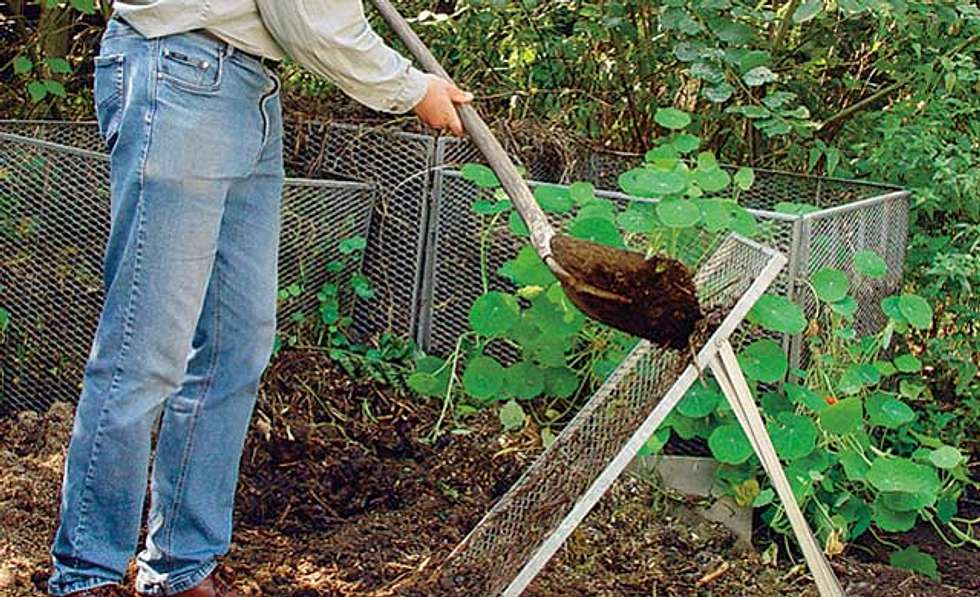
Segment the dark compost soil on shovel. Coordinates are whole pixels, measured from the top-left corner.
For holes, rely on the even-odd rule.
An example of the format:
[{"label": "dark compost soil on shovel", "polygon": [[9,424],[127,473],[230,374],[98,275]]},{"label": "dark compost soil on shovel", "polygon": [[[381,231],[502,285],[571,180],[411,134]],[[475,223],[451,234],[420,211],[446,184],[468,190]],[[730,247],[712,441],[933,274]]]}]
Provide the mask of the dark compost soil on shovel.
[{"label": "dark compost soil on shovel", "polygon": [[[503,435],[491,411],[468,421],[469,433],[444,435],[434,446],[422,441],[438,413],[435,405],[420,404],[369,384],[353,382],[331,368],[320,354],[294,352],[281,355],[267,374],[243,460],[233,548],[225,561],[244,593],[301,597],[345,595],[397,595],[410,593],[479,519],[492,502],[504,493],[539,450],[536,434]],[[674,509],[668,516],[650,507],[661,495],[653,484],[635,478],[619,481],[527,592],[531,595],[811,595],[816,593],[804,568],[784,560],[774,566],[738,544],[727,530]],[[64,452],[71,426],[72,408],[56,403],[47,414],[26,413],[0,421],[0,596],[40,595],[48,572],[48,547],[55,523]],[[846,590],[853,595],[973,595],[978,553],[960,550],[954,554],[959,571],[943,579],[962,588],[947,586],[882,565],[837,558],[834,562]],[[937,554],[941,566],[952,559],[935,544],[919,542],[923,549]]]}]

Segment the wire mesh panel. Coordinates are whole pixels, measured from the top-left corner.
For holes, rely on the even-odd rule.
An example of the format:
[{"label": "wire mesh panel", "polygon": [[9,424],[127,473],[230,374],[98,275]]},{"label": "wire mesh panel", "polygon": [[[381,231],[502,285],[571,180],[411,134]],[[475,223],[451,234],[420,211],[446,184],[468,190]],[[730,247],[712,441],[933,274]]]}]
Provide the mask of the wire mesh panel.
[{"label": "wire mesh panel", "polygon": [[[0,306],[10,313],[10,324],[0,343],[0,410],[43,409],[56,400],[76,401],[85,363],[101,307],[103,290],[102,271],[103,248],[109,229],[109,161],[105,155],[0,133]],[[284,304],[278,316],[287,324],[294,312],[309,312],[316,308],[316,290],[328,280],[340,280],[360,267],[359,262],[348,262],[345,271],[330,273],[325,264],[341,257],[335,239],[367,234],[374,201],[373,188],[360,183],[287,179],[283,194],[283,228],[279,264],[281,286],[300,285],[311,290]]]},{"label": "wire mesh panel", "polygon": [[[678,380],[690,361],[687,353],[657,348],[643,341],[630,354],[554,441],[457,547],[440,573],[439,581],[443,588],[464,594],[483,595],[500,594],[544,545],[560,524],[578,524],[566,518],[635,433],[640,425],[671,390],[678,399],[692,378]],[[716,333],[728,336],[757,297],[744,299],[752,286],[758,295],[785,262],[783,257],[757,244],[733,236],[727,238],[703,264],[695,276],[700,299],[707,309],[716,311],[721,324]],[[598,485],[598,491],[603,493],[614,478]],[[562,528],[565,536],[572,528]]]},{"label": "wire mesh panel", "polygon": [[66,121],[22,120],[0,120],[0,132],[36,139],[84,150],[102,153],[105,151],[105,145],[100,135],[97,123],[93,121],[70,122]]},{"label": "wire mesh panel", "polygon": [[[855,298],[860,302],[858,332],[871,332],[883,323],[878,304],[882,298],[900,289],[907,234],[907,193],[878,185],[757,170],[755,184],[738,199],[753,214],[758,224],[754,239],[788,256],[790,264],[771,285],[770,291],[799,301],[809,318],[815,315],[817,306],[808,287],[809,276],[822,267],[832,264],[852,273],[851,259],[860,250],[873,250],[889,262],[888,275],[880,281],[854,277]],[[481,265],[481,233],[487,232],[486,269],[491,289],[510,289],[509,282],[495,273],[502,264],[515,256],[522,243],[511,234],[504,218],[485,231],[486,223],[470,209],[476,199],[490,198],[490,191],[479,189],[454,170],[438,171],[433,187],[434,201],[430,223],[430,258],[426,269],[418,337],[421,346],[436,355],[452,351],[458,337],[468,328],[468,307],[484,292]],[[802,337],[784,338],[784,345],[793,358],[793,367],[802,364]],[[780,213],[782,203],[808,203],[817,209],[810,214]],[[598,192],[621,206],[637,200],[618,193]]]},{"label": "wire mesh panel", "polygon": [[430,172],[435,144],[434,137],[374,127],[310,121],[306,122],[287,122],[285,126],[285,160],[288,168],[310,178],[343,178],[370,183],[377,188],[379,194],[365,255],[364,273],[373,281],[377,296],[372,301],[360,303],[355,311],[355,328],[362,333],[390,332],[410,338],[415,332],[429,198]]}]

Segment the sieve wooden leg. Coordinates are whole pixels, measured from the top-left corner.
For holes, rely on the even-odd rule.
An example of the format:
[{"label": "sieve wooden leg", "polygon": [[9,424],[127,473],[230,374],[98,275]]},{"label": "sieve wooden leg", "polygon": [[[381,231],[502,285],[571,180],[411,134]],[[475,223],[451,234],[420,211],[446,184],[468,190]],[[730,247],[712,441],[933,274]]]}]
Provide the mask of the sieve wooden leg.
[{"label": "sieve wooden leg", "polygon": [[715,377],[767,473],[784,507],[809,568],[822,597],[843,597],[844,593],[833,571],[818,544],[800,509],[764,424],[762,417],[753,399],[747,383],[743,375],[730,342],[726,339],[719,344],[719,350],[710,365]]}]

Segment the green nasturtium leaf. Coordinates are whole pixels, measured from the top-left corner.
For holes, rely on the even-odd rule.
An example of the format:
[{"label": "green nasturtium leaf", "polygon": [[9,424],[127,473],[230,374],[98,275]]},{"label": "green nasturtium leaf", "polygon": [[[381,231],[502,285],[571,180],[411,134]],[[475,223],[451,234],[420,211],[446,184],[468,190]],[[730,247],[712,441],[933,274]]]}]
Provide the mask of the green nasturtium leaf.
[{"label": "green nasturtium leaf", "polygon": [[946,470],[952,469],[958,466],[964,461],[964,457],[961,451],[957,448],[945,445],[941,447],[933,450],[929,454],[929,459],[932,464],[938,468]]},{"label": "green nasturtium leaf", "polygon": [[854,254],[853,259],[855,270],[862,275],[876,279],[886,277],[888,268],[887,264],[875,251],[863,250]]},{"label": "green nasturtium leaf", "polygon": [[746,319],[768,330],[789,334],[799,334],[806,328],[806,320],[801,308],[784,296],[766,293],[756,302]]},{"label": "green nasturtium leaf", "polygon": [[829,406],[821,412],[819,418],[821,426],[829,432],[838,435],[844,435],[859,431],[863,424],[863,411],[861,399],[856,397],[841,399],[835,404]]},{"label": "green nasturtium leaf", "polygon": [[800,404],[817,413],[821,413],[829,407],[826,401],[810,389],[804,386],[788,382],[783,384],[783,388],[790,400],[795,404]]},{"label": "green nasturtium leaf", "polygon": [[568,188],[569,195],[578,205],[584,205],[595,198],[595,188],[593,184],[589,182],[575,182]]},{"label": "green nasturtium leaf", "polygon": [[523,237],[529,237],[529,232],[526,225],[518,212],[516,210],[510,212],[508,218],[508,223],[510,231],[516,236]]},{"label": "green nasturtium leaf", "polygon": [[573,207],[574,203],[567,188],[555,185],[540,185],[534,189],[534,196],[543,211],[550,213],[561,214],[569,212]]},{"label": "green nasturtium leaf", "polygon": [[904,549],[892,553],[889,560],[890,565],[894,567],[909,570],[928,577],[939,582],[940,578],[936,560],[930,555],[921,551],[917,546],[912,545]]},{"label": "green nasturtium leaf", "polygon": [[883,427],[890,429],[896,429],[905,424],[914,421],[916,417],[915,412],[907,405],[898,398],[885,392],[875,392],[868,397],[865,404],[869,419],[872,425]]},{"label": "green nasturtium leaf", "polygon": [[461,167],[460,172],[463,178],[474,183],[479,187],[484,188],[495,188],[500,186],[500,182],[493,170],[483,164],[467,163]]},{"label": "green nasturtium leaf", "polygon": [[731,176],[723,169],[717,166],[706,168],[699,167],[693,171],[694,180],[701,189],[707,193],[717,193],[727,188],[731,181]]},{"label": "green nasturtium leaf", "polygon": [[753,452],[752,446],[739,425],[735,424],[723,424],[712,431],[708,439],[709,447],[714,458],[720,462],[727,464],[737,465],[745,462],[752,456]]},{"label": "green nasturtium leaf", "polygon": [[532,286],[548,287],[556,281],[555,277],[530,245],[525,245],[519,252],[516,258],[505,263],[498,271],[519,287]]},{"label": "green nasturtium leaf", "polygon": [[648,232],[656,226],[658,220],[655,212],[656,208],[656,204],[647,202],[633,201],[627,207],[617,218],[618,225],[627,233],[643,233]]},{"label": "green nasturtium leaf", "polygon": [[502,406],[499,415],[500,422],[507,431],[514,431],[523,428],[526,418],[523,408],[515,400],[510,400]]},{"label": "green nasturtium leaf", "polygon": [[574,395],[578,388],[580,383],[579,377],[575,371],[567,367],[562,366],[548,369],[545,374],[545,391],[548,395],[560,398],[569,398]]},{"label": "green nasturtium leaf", "polygon": [[464,390],[470,395],[481,400],[486,400],[496,397],[503,387],[505,372],[504,368],[494,359],[486,356],[478,356],[468,364],[462,378]]},{"label": "green nasturtium leaf", "polygon": [[568,234],[573,237],[617,248],[622,248],[624,244],[620,231],[614,222],[609,219],[597,217],[593,217],[583,218],[579,217],[574,220],[568,229]]},{"label": "green nasturtium leaf", "polygon": [[754,215],[752,215],[748,210],[736,205],[732,212],[732,218],[730,226],[731,230],[743,236],[751,238],[757,233],[759,227]]},{"label": "green nasturtium leaf", "polygon": [[662,223],[667,226],[673,228],[686,228],[694,225],[701,219],[701,211],[698,205],[692,201],[679,199],[666,199],[656,204],[656,213]]},{"label": "green nasturtium leaf", "polygon": [[912,511],[897,511],[890,509],[883,501],[880,493],[874,501],[872,508],[872,519],[879,528],[888,532],[905,532],[911,530],[915,525],[917,518],[916,512]]},{"label": "green nasturtium leaf", "polygon": [[743,166],[737,170],[733,178],[735,184],[740,190],[745,191],[749,190],[755,182],[755,173],[752,168]]},{"label": "green nasturtium leaf", "polygon": [[941,486],[941,482],[934,468],[926,465],[917,463],[908,458],[880,457],[873,461],[866,477],[869,484],[880,492],[900,492],[936,496]]},{"label": "green nasturtium leaf", "polygon": [[628,172],[625,174],[633,174],[632,180],[628,186],[624,185],[621,178],[621,185],[627,193],[633,194],[641,197],[656,198],[683,193],[687,189],[690,182],[691,175],[680,167],[669,170],[664,170],[653,168],[639,168]]},{"label": "green nasturtium leaf", "polygon": [[504,385],[504,389],[515,398],[528,400],[537,397],[545,391],[545,375],[544,371],[529,361],[520,361],[506,369]]},{"label": "green nasturtium leaf", "polygon": [[835,303],[844,299],[847,295],[849,286],[849,282],[845,274],[838,270],[831,268],[824,268],[814,273],[811,277],[811,282],[818,297],[822,300],[829,303]]},{"label": "green nasturtium leaf", "polygon": [[898,371],[905,373],[913,373],[921,371],[922,367],[922,362],[914,356],[910,354],[904,354],[894,358],[894,364]]},{"label": "green nasturtium leaf", "polygon": [[932,327],[933,315],[933,310],[927,301],[919,295],[909,294],[903,294],[898,301],[898,305],[901,312],[910,325],[921,330],[926,330]]},{"label": "green nasturtium leaf", "polygon": [[847,478],[852,481],[864,481],[870,466],[868,463],[858,452],[851,448],[847,448],[840,451],[838,456]]},{"label": "green nasturtium leaf", "polygon": [[654,120],[660,125],[668,129],[675,130],[680,130],[685,128],[691,123],[691,117],[686,113],[675,108],[659,108],[654,115]]},{"label": "green nasturtium leaf", "polygon": [[816,447],[817,430],[810,418],[786,412],[777,414],[775,421],[770,422],[767,427],[778,456],[786,461],[795,460],[808,455]]},{"label": "green nasturtium leaf", "polygon": [[711,386],[706,388],[700,384],[694,384],[688,391],[677,407],[677,411],[684,416],[692,418],[700,418],[705,417],[712,413],[723,399],[721,392]]},{"label": "green nasturtium leaf", "polygon": [[491,291],[483,295],[476,300],[470,310],[469,319],[472,329],[483,336],[493,337],[502,336],[520,321],[520,309],[516,299],[513,295],[495,291]]},{"label": "green nasturtium leaf", "polygon": [[781,380],[786,374],[788,370],[788,361],[780,345],[771,339],[762,339],[754,342],[741,351],[738,356],[738,360],[746,376],[751,379],[764,383],[774,383]]},{"label": "green nasturtium leaf", "polygon": [[701,140],[699,137],[689,134],[676,134],[672,139],[671,142],[672,147],[679,153],[684,154],[697,150],[700,146]]}]

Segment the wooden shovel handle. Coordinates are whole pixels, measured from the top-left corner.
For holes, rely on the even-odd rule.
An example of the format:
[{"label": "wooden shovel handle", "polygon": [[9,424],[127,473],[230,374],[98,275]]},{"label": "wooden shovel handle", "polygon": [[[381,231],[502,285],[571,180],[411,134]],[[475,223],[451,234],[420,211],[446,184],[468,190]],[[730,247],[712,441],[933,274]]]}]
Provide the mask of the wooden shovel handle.
[{"label": "wooden shovel handle", "polygon": [[[532,243],[540,257],[554,268],[556,264],[550,259],[551,253],[550,243],[554,230],[520,173],[490,129],[472,105],[456,105],[457,110],[467,133],[486,159],[498,178],[530,232]],[[411,27],[388,0],[371,0],[384,19],[406,45],[414,56],[427,71],[452,83],[451,78]]]}]

